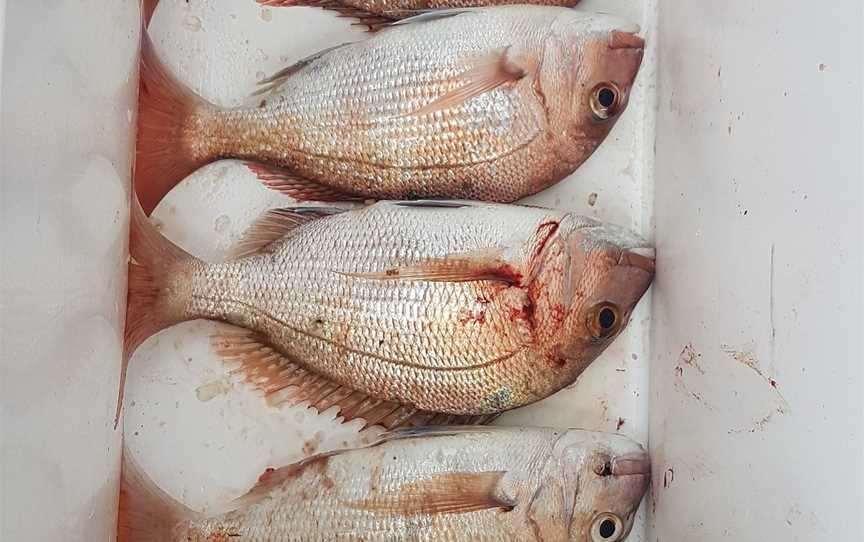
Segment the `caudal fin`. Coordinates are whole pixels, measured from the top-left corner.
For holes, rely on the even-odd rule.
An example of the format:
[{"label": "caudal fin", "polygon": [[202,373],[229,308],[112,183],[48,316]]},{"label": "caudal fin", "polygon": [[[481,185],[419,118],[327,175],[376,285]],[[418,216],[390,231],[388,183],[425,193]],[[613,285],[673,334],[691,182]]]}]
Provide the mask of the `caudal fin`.
[{"label": "caudal fin", "polygon": [[122,406],[127,366],[133,352],[144,340],[161,330],[186,319],[186,309],[190,296],[190,284],[194,266],[198,260],[165,238],[152,224],[137,201],[133,198],[130,228],[130,256],[135,261],[129,262],[127,305],[123,360],[119,396],[115,421],[116,426]]},{"label": "caudal fin", "polygon": [[172,539],[173,532],[179,523],[197,516],[197,514],[172,498],[159,488],[155,484],[134,461],[129,450],[124,447],[118,518],[118,542],[164,542]]},{"label": "caudal fin", "polygon": [[194,115],[206,115],[213,107],[172,76],[156,55],[154,47],[147,33],[143,32],[142,41],[136,162],[135,167],[135,189],[145,213],[149,215],[163,197],[184,178],[209,161],[212,157],[195,155],[190,138],[195,137],[195,123],[190,121]]}]

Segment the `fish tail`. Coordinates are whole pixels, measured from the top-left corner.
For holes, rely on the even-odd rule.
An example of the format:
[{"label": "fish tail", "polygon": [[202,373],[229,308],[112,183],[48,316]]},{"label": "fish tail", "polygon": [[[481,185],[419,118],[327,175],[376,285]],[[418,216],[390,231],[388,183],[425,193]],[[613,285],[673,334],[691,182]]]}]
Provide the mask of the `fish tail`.
[{"label": "fish tail", "polygon": [[118,542],[162,542],[171,540],[177,526],[183,521],[195,517],[195,513],[160,489],[156,485],[134,460],[128,449],[124,447],[123,454],[122,477],[119,502],[118,521]]},{"label": "fish tail", "polygon": [[142,11],[143,27],[146,29],[149,25],[150,21],[157,6],[160,0],[142,0]]},{"label": "fish tail", "polygon": [[161,62],[147,33],[143,31],[141,59],[141,79],[139,95],[137,144],[135,171],[135,188],[145,213],[149,215],[163,197],[184,178],[214,158],[202,145],[196,145],[192,138],[198,136],[200,122],[211,115],[214,107],[176,79]]},{"label": "fish tail", "polygon": [[171,242],[159,232],[144,213],[137,199],[133,199],[132,215],[130,227],[130,256],[135,261],[129,262],[127,306],[123,361],[115,427],[121,410],[127,369],[132,353],[145,340],[159,331],[189,318],[186,311],[191,295],[191,281],[196,263],[201,262]]}]

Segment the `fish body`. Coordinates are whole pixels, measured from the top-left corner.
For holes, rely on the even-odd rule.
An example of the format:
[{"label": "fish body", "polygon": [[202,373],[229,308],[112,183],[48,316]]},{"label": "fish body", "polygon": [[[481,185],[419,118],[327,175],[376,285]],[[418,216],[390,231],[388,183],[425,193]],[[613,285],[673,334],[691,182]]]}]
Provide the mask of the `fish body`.
[{"label": "fish body", "polygon": [[[585,431],[536,428],[501,428],[432,427],[393,432],[370,447],[317,455],[296,464],[265,472],[257,486],[230,506],[227,513],[210,516],[192,513],[162,494],[162,517],[148,516],[146,499],[140,494],[155,495],[159,490],[141,492],[141,476],[125,467],[121,509],[121,539],[127,542],[141,542],[147,534],[162,531],[162,541],[248,540],[257,542],[362,540],[373,542],[414,540],[457,541],[622,541],[629,535],[635,513],[649,483],[650,467],[647,453],[639,445],[622,436]],[[128,512],[137,512],[138,524],[130,520]]]},{"label": "fish body", "polygon": [[[571,383],[620,332],[653,277],[653,253],[639,237],[621,228],[563,212],[531,207],[450,201],[446,202],[383,202],[356,210],[311,216],[302,209],[273,211],[263,217],[240,247],[240,257],[219,263],[205,263],[186,254],[153,231],[145,217],[137,218],[133,227],[132,257],[146,264],[130,267],[130,312],[128,329],[130,348],[157,330],[179,321],[202,318],[232,323],[244,330],[224,333],[215,340],[218,353],[233,363],[275,402],[305,400],[322,410],[336,405],[348,419],[365,410],[365,419],[395,427],[418,410],[481,417],[535,402]],[[158,268],[159,278],[136,281]],[[367,412],[385,401],[375,416]]]},{"label": "fish body", "polygon": [[438,197],[510,202],[548,187],[575,170],[598,147],[625,108],[642,56],[643,41],[632,33],[639,27],[614,18],[563,8],[535,6],[501,6],[422,15],[399,23],[363,41],[336,46],[295,64],[267,80],[267,92],[244,107],[224,108],[205,102],[175,82],[156,59],[151,47],[145,47],[140,115],[136,189],[147,213],[175,183],[199,166],[222,157],[250,160],[269,186],[300,199],[411,199]]}]

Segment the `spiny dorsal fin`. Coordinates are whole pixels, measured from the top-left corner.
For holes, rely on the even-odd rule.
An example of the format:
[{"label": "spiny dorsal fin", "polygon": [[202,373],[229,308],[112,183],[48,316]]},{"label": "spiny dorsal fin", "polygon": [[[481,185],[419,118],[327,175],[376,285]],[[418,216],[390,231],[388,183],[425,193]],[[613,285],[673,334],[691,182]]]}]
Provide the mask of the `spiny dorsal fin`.
[{"label": "spiny dorsal fin", "polygon": [[417,515],[458,514],[490,509],[511,510],[517,505],[511,498],[504,496],[499,484],[507,471],[491,471],[487,472],[467,473],[461,472],[437,474],[426,479],[410,482],[390,491],[385,491],[363,500],[347,503],[350,507],[383,515]]},{"label": "spiny dorsal fin", "polygon": [[461,81],[460,85],[417,110],[403,116],[419,116],[457,107],[475,97],[494,90],[502,85],[518,81],[524,77],[528,72],[508,58],[509,45],[501,50],[477,59],[472,62],[468,70],[456,77]]},{"label": "spiny dorsal fin", "polygon": [[474,8],[453,8],[451,9],[439,9],[415,11],[413,15],[394,22],[389,26],[402,26],[412,24],[425,23],[448,18],[476,11],[478,11]]},{"label": "spiny dorsal fin", "polygon": [[440,209],[451,209],[477,206],[472,202],[457,200],[412,200],[410,201],[396,201],[391,204],[402,207]]},{"label": "spiny dorsal fin", "polygon": [[364,198],[316,182],[295,174],[287,169],[260,163],[246,161],[245,165],[266,187],[286,195],[300,201],[360,201]]},{"label": "spiny dorsal fin", "polygon": [[348,273],[349,276],[373,280],[411,280],[437,282],[451,282],[496,281],[508,284],[520,284],[523,274],[509,263],[503,260],[500,248],[480,251],[455,254],[439,258],[434,258],[411,264],[396,266],[380,271],[361,273]]},{"label": "spiny dorsal fin", "polygon": [[260,95],[268,92],[279,86],[292,76],[303,68],[330,52],[335,50],[352,44],[352,42],[347,42],[335,46],[329,47],[303,58],[288,66],[261,80],[256,83],[262,87],[252,93],[252,96]]},{"label": "spiny dorsal fin", "polygon": [[213,336],[212,341],[215,351],[226,363],[236,367],[231,373],[242,375],[246,382],[264,394],[269,404],[276,406],[283,404],[293,405],[306,401],[320,413],[334,406],[340,409],[340,414],[346,422],[355,419],[363,419],[366,427],[377,425],[389,429],[422,425],[429,423],[443,424],[450,423],[462,425],[487,423],[496,418],[498,414],[485,416],[440,414],[416,409],[410,406],[374,398],[364,393],[339,384],[310,371],[267,344],[263,337],[251,331],[235,328],[224,330]]},{"label": "spiny dorsal fin", "polygon": [[268,497],[271,492],[280,486],[299,477],[305,472],[314,471],[319,475],[324,475],[331,457],[344,451],[338,451],[321,453],[311,456],[300,461],[280,468],[268,468],[260,475],[255,485],[245,494],[233,501],[229,510],[250,505]]},{"label": "spiny dorsal fin", "polygon": [[229,253],[229,258],[239,258],[264,251],[276,241],[281,239],[292,230],[307,223],[320,218],[344,212],[342,209],[321,207],[294,207],[290,208],[279,208],[266,211],[249,227],[242,238],[232,249]]}]

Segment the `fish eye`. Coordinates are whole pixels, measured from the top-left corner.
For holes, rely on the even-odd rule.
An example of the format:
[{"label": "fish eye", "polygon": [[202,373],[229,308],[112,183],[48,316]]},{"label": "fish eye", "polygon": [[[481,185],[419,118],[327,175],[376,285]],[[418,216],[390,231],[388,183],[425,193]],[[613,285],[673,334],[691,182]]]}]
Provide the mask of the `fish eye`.
[{"label": "fish eye", "polygon": [[592,542],[615,542],[620,541],[624,533],[624,528],[622,520],[616,515],[609,513],[604,513],[599,515],[595,518],[591,528],[591,536]]},{"label": "fish eye", "polygon": [[620,312],[617,306],[611,303],[601,303],[593,307],[589,312],[589,316],[587,324],[592,337],[596,339],[601,339],[606,338],[616,333],[619,329],[621,325],[621,321]]},{"label": "fish eye", "polygon": [[620,101],[620,92],[617,87],[612,83],[601,83],[592,90],[591,101],[591,106],[594,116],[599,120],[605,120],[617,114],[619,109]]}]

